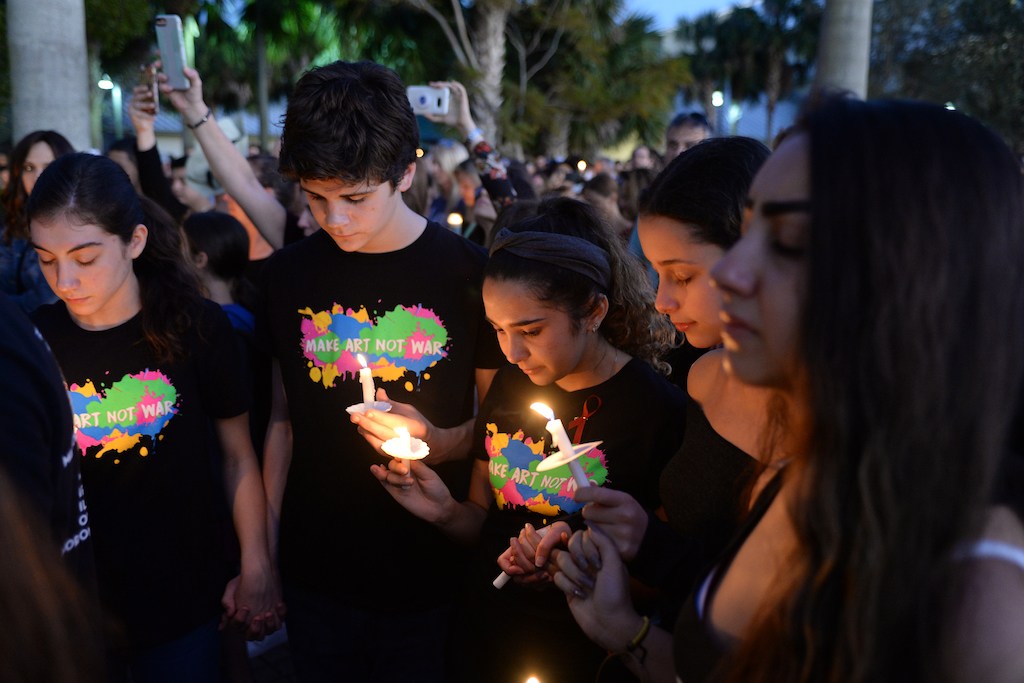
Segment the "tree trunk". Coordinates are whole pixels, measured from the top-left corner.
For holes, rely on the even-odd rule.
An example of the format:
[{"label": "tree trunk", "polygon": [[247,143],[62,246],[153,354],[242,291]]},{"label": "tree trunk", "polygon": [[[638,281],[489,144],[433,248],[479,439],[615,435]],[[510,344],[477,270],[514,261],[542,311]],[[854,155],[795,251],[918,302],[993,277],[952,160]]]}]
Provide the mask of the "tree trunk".
[{"label": "tree trunk", "polygon": [[551,125],[548,136],[547,153],[550,158],[555,159],[567,159],[569,151],[569,140],[570,126],[572,118],[568,112],[560,110],[555,110],[552,115]]},{"label": "tree trunk", "polygon": [[39,129],[54,129],[64,135],[76,149],[87,149],[91,146],[89,97],[92,90],[88,70],[83,0],[7,0],[7,25],[11,76],[13,137],[15,142],[31,131]]},{"label": "tree trunk", "polygon": [[476,94],[474,116],[478,126],[483,129],[485,138],[494,145],[501,145],[501,134],[498,116],[503,103],[502,85],[506,59],[506,43],[504,33],[512,5],[511,0],[492,0],[488,2],[477,2],[476,15],[472,33],[473,50],[476,54],[479,70],[473,83]]},{"label": "tree trunk", "polygon": [[822,23],[815,82],[815,89],[834,88],[847,90],[862,98],[866,97],[868,80],[871,33],[872,0],[826,0]]},{"label": "tree trunk", "polygon": [[770,54],[765,88],[766,102],[766,130],[764,142],[770,146],[774,136],[773,128],[774,124],[774,115],[782,88],[782,61],[785,57],[780,54]]}]

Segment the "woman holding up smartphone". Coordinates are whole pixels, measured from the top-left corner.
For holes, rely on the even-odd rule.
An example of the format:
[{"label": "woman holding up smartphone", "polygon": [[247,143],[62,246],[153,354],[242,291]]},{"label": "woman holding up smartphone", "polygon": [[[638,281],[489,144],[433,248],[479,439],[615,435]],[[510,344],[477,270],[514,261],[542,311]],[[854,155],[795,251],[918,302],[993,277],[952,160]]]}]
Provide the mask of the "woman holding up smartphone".
[{"label": "woman holding up smartphone", "polygon": [[[202,298],[194,272],[185,261],[180,232],[155,205],[141,203],[125,173],[111,160],[87,154],[61,156],[41,177],[28,206],[31,235],[45,277],[61,301],[38,309],[33,319],[51,346],[65,376],[75,417],[77,452],[82,458],[82,475],[96,553],[100,598],[106,613],[123,631],[110,644],[111,680],[158,681],[219,681],[217,629],[229,622],[256,638],[278,627],[277,596],[266,544],[262,482],[248,432],[248,400],[229,322],[217,305]],[[226,584],[213,493],[219,465],[211,435],[217,435],[223,458],[222,477],[241,549],[241,574]]]}]

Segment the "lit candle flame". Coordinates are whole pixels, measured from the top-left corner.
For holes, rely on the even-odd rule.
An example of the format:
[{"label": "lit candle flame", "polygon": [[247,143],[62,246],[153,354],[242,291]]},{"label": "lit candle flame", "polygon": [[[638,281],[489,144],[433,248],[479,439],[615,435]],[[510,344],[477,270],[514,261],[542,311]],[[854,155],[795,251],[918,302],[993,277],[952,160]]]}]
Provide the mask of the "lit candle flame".
[{"label": "lit candle flame", "polygon": [[365,357],[361,354],[357,354],[357,359],[361,366],[364,368],[368,367],[367,364]]},{"label": "lit candle flame", "polygon": [[530,408],[545,417],[549,421],[554,421],[554,414],[552,409],[544,403],[540,402],[535,402],[531,404]]}]

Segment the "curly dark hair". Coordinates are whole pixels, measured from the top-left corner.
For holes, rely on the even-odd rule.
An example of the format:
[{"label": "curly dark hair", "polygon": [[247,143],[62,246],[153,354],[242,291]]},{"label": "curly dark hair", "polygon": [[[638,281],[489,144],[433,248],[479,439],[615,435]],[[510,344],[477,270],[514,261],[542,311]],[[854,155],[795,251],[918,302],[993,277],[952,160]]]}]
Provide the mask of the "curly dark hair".
[{"label": "curly dark hair", "polygon": [[502,249],[492,254],[485,268],[485,277],[500,281],[524,282],[539,299],[569,313],[574,331],[578,331],[584,319],[591,314],[598,303],[598,295],[607,296],[609,309],[599,331],[613,346],[647,362],[666,375],[670,367],[661,358],[674,342],[675,331],[668,320],[654,309],[654,292],[648,279],[636,260],[625,248],[593,206],[574,199],[557,197],[542,201],[536,208],[536,214],[508,227],[512,231],[550,232],[582,238],[602,248],[608,255],[612,273],[612,282],[607,291],[591,279],[573,271],[514,255]]}]

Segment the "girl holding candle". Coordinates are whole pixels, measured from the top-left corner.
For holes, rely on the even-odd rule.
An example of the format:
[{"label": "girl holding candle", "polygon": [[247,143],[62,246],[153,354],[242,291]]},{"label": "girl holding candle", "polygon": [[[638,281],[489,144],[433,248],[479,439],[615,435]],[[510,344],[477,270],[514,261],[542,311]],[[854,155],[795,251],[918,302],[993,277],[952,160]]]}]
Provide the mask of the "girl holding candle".
[{"label": "girl holding candle", "polygon": [[[100,598],[108,617],[122,629],[111,644],[111,680],[219,680],[217,630],[222,600],[227,618],[256,638],[277,627],[277,596],[266,546],[263,489],[248,430],[246,395],[229,321],[217,305],[200,297],[198,280],[185,261],[181,233],[154,204],[144,209],[126,174],[111,160],[88,154],[68,154],[54,161],[39,179],[28,205],[32,239],[45,277],[61,301],[40,308],[33,318],[52,348],[66,378],[75,419],[77,452],[82,456],[82,474],[96,556]],[[215,509],[211,431],[216,430],[223,453],[223,477],[241,549],[241,574],[226,586]]]},{"label": "girl holding candle", "polygon": [[[459,502],[424,462],[373,465],[373,473],[400,504],[454,537],[475,544],[463,607],[456,619],[457,662],[468,680],[521,681],[533,673],[543,680],[592,681],[606,653],[589,642],[575,626],[557,590],[537,591],[535,586],[511,585],[499,592],[493,588],[494,559],[526,523],[542,526],[580,510],[568,465],[543,473],[536,469],[545,454],[554,450],[546,418],[529,407],[536,401],[546,403],[574,443],[603,441],[579,461],[592,484],[625,490],[651,509],[658,506],[657,475],[680,441],[684,396],[654,369],[673,336],[667,321],[656,312],[648,282],[592,207],[573,200],[559,199],[542,204],[539,214],[497,234],[482,286],[485,310],[510,365],[498,371],[478,416],[476,460],[467,501]],[[396,405],[394,412],[378,416],[385,431],[409,418],[404,406]],[[429,443],[429,426],[416,426]]]},{"label": "girl holding candle", "polygon": [[[647,514],[640,503],[625,493],[608,489],[582,492],[578,500],[588,502],[582,513],[586,520],[596,523],[614,539],[633,576],[665,591],[650,613],[663,623],[672,623],[693,582],[732,537],[756,493],[774,474],[770,453],[758,440],[769,419],[772,390],[743,384],[723,366],[721,298],[709,279],[711,268],[738,239],[743,208],[751,180],[770,152],[761,142],[745,137],[711,138],[677,156],[653,182],[641,206],[638,231],[645,252],[659,276],[656,306],[686,338],[688,346],[709,350],[695,361],[686,375],[688,393],[685,414],[686,433],[682,444],[660,475],[660,514]],[[512,576],[527,576],[546,564],[551,552],[569,528],[560,522],[542,540],[533,530],[524,530],[498,562]]]},{"label": "girl holding candle", "polygon": [[[800,681],[1024,681],[1020,635],[1024,630],[1024,517],[1020,495],[1006,495],[1021,443],[1011,428],[1019,414],[1024,348],[1024,229],[1024,182],[1019,161],[995,134],[958,112],[923,103],[862,101],[831,97],[811,108],[758,174],[751,189],[743,236],[711,273],[724,297],[726,355],[737,377],[785,396],[792,464],[765,490],[741,533],[692,596],[671,639],[635,614],[624,591],[623,568],[613,544],[597,530],[574,536],[568,553],[559,553],[557,583],[566,590],[576,619],[596,641],[616,651],[629,651],[633,668],[651,680]],[[582,578],[597,561],[596,577]]]}]

